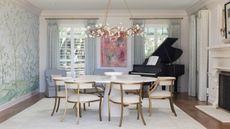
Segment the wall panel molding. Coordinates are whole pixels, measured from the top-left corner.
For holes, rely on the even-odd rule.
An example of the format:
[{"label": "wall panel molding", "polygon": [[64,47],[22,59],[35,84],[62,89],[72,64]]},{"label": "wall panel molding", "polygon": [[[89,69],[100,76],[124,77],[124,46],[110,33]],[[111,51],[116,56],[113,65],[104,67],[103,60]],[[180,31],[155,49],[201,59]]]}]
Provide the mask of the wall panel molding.
[{"label": "wall panel molding", "polygon": [[208,7],[213,6],[219,3],[220,3],[224,2],[220,0],[201,0],[197,2],[193,5],[187,9],[186,10],[186,11],[189,15],[197,12],[202,9],[206,9]]}]

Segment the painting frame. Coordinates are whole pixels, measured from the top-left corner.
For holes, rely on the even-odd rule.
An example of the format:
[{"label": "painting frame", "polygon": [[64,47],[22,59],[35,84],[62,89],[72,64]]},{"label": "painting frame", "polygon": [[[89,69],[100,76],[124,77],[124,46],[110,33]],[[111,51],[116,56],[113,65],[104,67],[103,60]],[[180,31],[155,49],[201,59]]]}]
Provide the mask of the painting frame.
[{"label": "painting frame", "polygon": [[225,39],[230,39],[230,2],[226,2],[228,3],[224,4],[224,9],[225,23]]}]

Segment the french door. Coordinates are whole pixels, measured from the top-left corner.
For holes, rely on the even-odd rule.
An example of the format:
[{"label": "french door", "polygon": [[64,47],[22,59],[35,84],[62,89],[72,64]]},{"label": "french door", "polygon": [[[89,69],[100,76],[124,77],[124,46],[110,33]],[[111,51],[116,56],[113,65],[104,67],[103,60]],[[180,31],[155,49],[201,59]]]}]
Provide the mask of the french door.
[{"label": "french door", "polygon": [[61,24],[59,27],[59,55],[60,55],[58,64],[59,68],[64,69],[67,71],[67,76],[73,76],[71,77],[78,75],[84,75],[85,73],[85,37],[86,37],[84,25],[74,24]]}]

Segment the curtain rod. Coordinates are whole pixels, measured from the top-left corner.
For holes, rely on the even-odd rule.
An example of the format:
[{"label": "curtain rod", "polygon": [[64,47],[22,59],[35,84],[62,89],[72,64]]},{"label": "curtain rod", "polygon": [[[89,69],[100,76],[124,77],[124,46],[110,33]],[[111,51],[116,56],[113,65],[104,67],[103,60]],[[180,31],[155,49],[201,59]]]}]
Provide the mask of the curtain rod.
[{"label": "curtain rod", "polygon": [[177,19],[182,20],[184,18],[130,18],[130,20],[157,20],[170,19]]},{"label": "curtain rod", "polygon": [[98,20],[100,18],[45,18],[45,20]]}]

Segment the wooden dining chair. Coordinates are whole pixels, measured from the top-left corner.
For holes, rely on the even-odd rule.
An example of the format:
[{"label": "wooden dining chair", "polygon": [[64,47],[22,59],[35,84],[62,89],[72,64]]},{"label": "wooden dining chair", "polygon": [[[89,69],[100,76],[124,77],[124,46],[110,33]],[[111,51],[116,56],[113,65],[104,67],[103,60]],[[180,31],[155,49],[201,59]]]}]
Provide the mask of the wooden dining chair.
[{"label": "wooden dining chair", "polygon": [[[67,103],[74,103],[74,108],[76,112],[77,120],[77,124],[79,124],[81,104],[84,104],[90,102],[95,102],[99,101],[99,120],[102,121],[101,112],[102,96],[101,98],[100,94],[96,95],[97,94],[90,94],[79,92],[82,90],[93,89],[97,90],[97,88],[95,86],[95,82],[90,81],[74,80],[76,81],[70,80],[69,81],[65,81],[65,108],[64,113],[62,118],[62,122],[63,121],[66,115],[67,109]],[[74,90],[75,92],[75,94],[69,94],[69,93]]]},{"label": "wooden dining chair", "polygon": [[[148,89],[149,108],[149,116],[151,116],[152,112],[152,99],[168,99],[170,104],[170,107],[175,116],[177,116],[177,115],[174,108],[173,103],[173,90],[174,82],[176,78],[174,77],[158,77],[156,82],[153,83]],[[157,88],[159,87],[163,87],[161,86],[166,86],[166,90],[162,90],[162,88]]]},{"label": "wooden dining chair", "polygon": [[[108,95],[108,118],[109,122],[111,118],[110,111],[110,102],[114,103],[115,104],[119,104],[121,107],[120,121],[119,126],[120,128],[122,125],[123,119],[123,115],[124,107],[134,104],[135,105],[137,105],[137,119],[139,119],[139,114],[141,117],[142,121],[145,126],[146,124],[146,123],[143,116],[142,107],[142,99],[141,94],[142,94],[141,90],[142,88],[143,82],[129,83],[130,82],[123,83],[125,82],[111,82],[110,85],[110,87]],[[132,90],[136,90],[140,91],[138,93],[140,94],[126,94],[123,92],[130,91],[134,91]],[[118,90],[120,91],[120,95],[112,96],[111,93],[114,90]]]},{"label": "wooden dining chair", "polygon": [[55,90],[54,92],[54,96],[53,96],[55,100],[53,110],[51,114],[52,117],[56,109],[56,112],[58,112],[60,104],[60,102],[61,98],[65,98],[64,82],[62,79],[55,79],[55,77],[61,77],[61,75],[51,75],[52,80],[53,78]]}]

